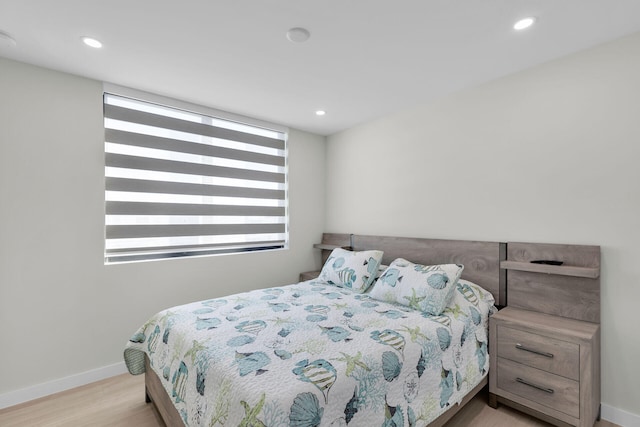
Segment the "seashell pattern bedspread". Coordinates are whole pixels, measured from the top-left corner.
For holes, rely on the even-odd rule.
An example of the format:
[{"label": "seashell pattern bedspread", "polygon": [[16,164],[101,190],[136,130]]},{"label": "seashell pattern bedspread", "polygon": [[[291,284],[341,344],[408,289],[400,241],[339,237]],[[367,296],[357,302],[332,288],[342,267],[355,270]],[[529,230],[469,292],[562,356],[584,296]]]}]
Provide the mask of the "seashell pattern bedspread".
[{"label": "seashell pattern bedspread", "polygon": [[265,426],[269,427],[362,426],[424,426],[460,400],[483,379],[488,370],[487,337],[488,316],[495,310],[491,294],[474,284],[460,279],[451,302],[441,316],[434,316],[403,306],[386,303],[316,280],[292,285],[255,291],[173,307],[156,314],[131,337],[124,354],[128,369],[133,374],[144,373],[144,353],[149,355],[150,363],[187,426]]}]

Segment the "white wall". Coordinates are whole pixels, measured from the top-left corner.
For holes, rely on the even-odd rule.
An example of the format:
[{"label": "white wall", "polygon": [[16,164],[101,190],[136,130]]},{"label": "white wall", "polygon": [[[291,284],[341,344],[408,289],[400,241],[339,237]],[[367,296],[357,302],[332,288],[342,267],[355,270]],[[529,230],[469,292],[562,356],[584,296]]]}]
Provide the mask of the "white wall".
[{"label": "white wall", "polygon": [[478,240],[547,242],[600,245],[602,249],[602,403],[640,416],[640,337],[638,326],[638,304],[640,300],[640,59],[640,33],[630,37],[462,92],[430,105],[419,106],[330,136],[327,147],[327,170],[326,231],[334,232]]},{"label": "white wall", "polygon": [[124,346],[132,333],[152,314],[167,307],[196,300],[225,295],[251,289],[297,282],[299,272],[315,269],[320,261],[318,252],[311,245],[319,241],[324,227],[324,200],[325,138],[295,130],[291,131],[288,144],[289,156],[290,250],[104,266],[103,261],[104,212],[104,152],[102,117],[102,83],[19,63],[0,58],[0,395],[121,362]]}]

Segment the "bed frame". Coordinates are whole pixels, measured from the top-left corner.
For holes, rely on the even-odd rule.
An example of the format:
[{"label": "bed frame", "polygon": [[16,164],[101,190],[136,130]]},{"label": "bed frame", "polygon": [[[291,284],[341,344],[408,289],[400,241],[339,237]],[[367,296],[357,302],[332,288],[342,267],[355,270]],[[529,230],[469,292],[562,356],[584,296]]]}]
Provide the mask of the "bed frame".
[{"label": "bed frame", "polygon": [[[322,243],[314,246],[322,251],[323,264],[334,247],[350,247],[354,250],[378,249],[384,251],[383,264],[388,264],[396,258],[404,258],[413,262],[428,265],[451,263],[456,263],[465,265],[462,277],[480,285],[493,294],[498,306],[506,305],[506,274],[500,267],[500,262],[506,259],[506,243],[494,242],[433,239],[324,233]],[[171,427],[183,425],[182,419],[172,403],[156,373],[150,368],[148,358],[145,353],[145,371],[146,403],[153,402],[166,425]],[[462,401],[459,405],[454,405],[428,426],[434,427],[442,426],[482,389],[487,385],[488,380],[486,376]]]}]

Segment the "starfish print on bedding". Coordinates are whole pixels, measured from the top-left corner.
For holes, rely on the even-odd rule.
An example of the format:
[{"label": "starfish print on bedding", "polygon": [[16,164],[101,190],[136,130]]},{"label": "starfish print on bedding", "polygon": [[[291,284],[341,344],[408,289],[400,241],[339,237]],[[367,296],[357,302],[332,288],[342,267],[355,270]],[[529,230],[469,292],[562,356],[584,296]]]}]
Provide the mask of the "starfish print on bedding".
[{"label": "starfish print on bedding", "polygon": [[411,328],[408,326],[402,326],[402,329],[397,330],[400,331],[409,333],[411,341],[415,343],[420,336],[426,340],[429,340],[429,338],[421,332],[420,326],[414,327],[416,328]]},{"label": "starfish print on bedding", "polygon": [[264,423],[256,417],[260,414],[264,405],[265,399],[265,393],[263,393],[259,402],[254,408],[251,408],[247,402],[243,401],[240,402],[243,407],[245,411],[245,417],[241,421],[238,427],[266,427]]},{"label": "starfish print on bedding", "polygon": [[196,356],[199,351],[205,350],[208,348],[195,340],[193,340],[193,344],[191,349],[185,353],[184,357],[190,356],[191,358],[192,364],[196,364],[195,363]]},{"label": "starfish print on bedding", "polygon": [[452,307],[448,307],[442,312],[445,313],[449,313],[453,314],[454,318],[457,320],[460,315],[462,315],[466,317],[468,317],[468,315],[460,308],[459,304],[455,304],[455,307],[451,308]]},{"label": "starfish print on bedding", "polygon": [[366,371],[370,371],[370,369],[365,363],[361,361],[362,355],[359,350],[355,356],[351,356],[345,353],[340,352],[344,357],[340,358],[331,359],[333,360],[345,362],[347,365],[345,372],[346,376],[350,376],[357,366],[362,368],[366,370]]},{"label": "starfish print on bedding", "polygon": [[421,310],[419,303],[425,299],[426,299],[426,296],[420,297],[419,298],[416,294],[415,288],[412,288],[412,296],[410,297],[404,296],[403,298],[407,300],[409,304],[409,307],[414,309],[417,310]]}]

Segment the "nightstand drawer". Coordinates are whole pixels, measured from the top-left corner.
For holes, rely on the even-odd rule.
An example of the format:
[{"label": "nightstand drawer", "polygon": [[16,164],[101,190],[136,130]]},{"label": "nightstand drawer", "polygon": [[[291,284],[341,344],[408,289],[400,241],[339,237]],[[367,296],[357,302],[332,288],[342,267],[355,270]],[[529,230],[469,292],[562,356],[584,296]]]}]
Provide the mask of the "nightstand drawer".
[{"label": "nightstand drawer", "polygon": [[553,409],[576,418],[580,418],[579,401],[579,383],[575,381],[505,359],[497,358],[497,384],[498,388]]},{"label": "nightstand drawer", "polygon": [[499,325],[497,329],[497,356],[575,380],[579,380],[579,345],[560,340]]}]

